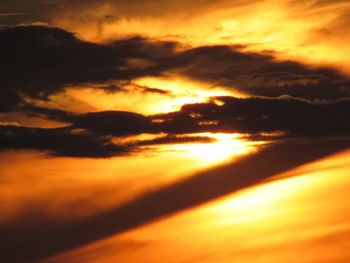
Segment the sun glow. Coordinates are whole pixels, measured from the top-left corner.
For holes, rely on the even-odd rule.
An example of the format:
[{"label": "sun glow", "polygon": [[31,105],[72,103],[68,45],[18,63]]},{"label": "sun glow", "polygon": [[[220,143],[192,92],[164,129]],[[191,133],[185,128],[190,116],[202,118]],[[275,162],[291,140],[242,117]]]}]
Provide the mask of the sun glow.
[{"label": "sun glow", "polygon": [[[114,261],[123,262],[165,262],[170,258],[176,256],[174,262],[191,262],[195,259],[200,258],[202,262],[232,262],[232,257],[238,262],[295,262],[295,255],[303,255],[303,262],[342,262],[349,257],[349,241],[347,237],[350,231],[349,216],[349,192],[347,188],[349,181],[349,160],[350,152],[348,151],[328,158],[290,171],[280,177],[293,174],[293,176],[270,182],[237,192],[214,201],[176,214],[172,216],[110,238],[89,245],[59,256],[55,262],[63,262],[80,257],[95,256],[99,253],[98,262],[110,262]],[[132,239],[134,246],[126,249],[120,244],[130,244]]]},{"label": "sun glow", "polygon": [[245,97],[246,95],[241,92],[219,86],[214,86],[210,84],[206,84],[201,82],[196,82],[183,79],[179,78],[164,78],[144,77],[146,78],[141,78],[135,81],[135,83],[141,86],[145,86],[157,89],[163,90],[169,93],[168,99],[161,101],[157,104],[153,106],[156,107],[155,111],[162,112],[169,112],[179,110],[184,104],[200,103],[208,101],[212,97],[222,96],[226,96]]},{"label": "sun glow", "polygon": [[[131,111],[146,115],[164,113],[180,110],[183,105],[187,104],[208,102],[212,97],[221,96],[225,96],[246,97],[246,95],[231,88],[227,88],[220,86],[173,77],[166,78],[162,77],[146,77],[133,80],[131,83],[105,83],[108,85],[121,87],[121,90],[107,92],[101,88],[92,86],[70,87],[63,94],[53,95],[50,103],[41,101],[36,103],[41,106],[58,107],[64,109],[69,109],[75,112],[112,110]],[[77,105],[84,105],[84,107],[77,108]],[[55,105],[51,105],[53,101],[57,101]]]},{"label": "sun glow", "polygon": [[211,133],[199,133],[192,136],[200,136],[212,138],[216,141],[208,143],[190,143],[184,144],[184,143],[161,146],[159,148],[164,151],[171,151],[175,153],[194,158],[200,160],[203,166],[209,166],[218,163],[224,162],[246,154],[251,153],[257,150],[257,146],[263,144],[263,142],[253,142],[243,139],[241,134],[237,134]]}]

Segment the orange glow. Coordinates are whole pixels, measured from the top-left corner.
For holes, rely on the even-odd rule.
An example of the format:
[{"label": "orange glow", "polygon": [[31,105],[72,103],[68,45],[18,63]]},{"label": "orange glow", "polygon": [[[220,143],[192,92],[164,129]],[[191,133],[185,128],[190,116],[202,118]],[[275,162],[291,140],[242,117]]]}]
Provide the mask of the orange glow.
[{"label": "orange glow", "polygon": [[0,82],[0,245],[6,262],[79,263],[304,263],[350,263],[350,125],[346,118],[350,105],[350,0],[85,0],[6,0],[0,6]]},{"label": "orange glow", "polygon": [[153,105],[154,109],[154,113],[159,112],[169,112],[179,110],[183,105],[188,104],[196,103],[207,102],[210,97],[221,96],[225,96],[246,97],[243,93],[230,89],[223,87],[197,82],[192,82],[188,80],[185,80],[173,78],[168,79],[162,78],[154,78],[148,77],[135,80],[136,84],[164,90],[169,92],[172,96],[167,100],[161,101],[157,104]]},{"label": "orange glow", "polygon": [[[70,10],[52,17],[53,24],[76,32],[85,39],[102,42],[138,35],[161,40],[173,40],[188,43],[195,46],[217,44],[241,44],[248,45],[248,49],[254,51],[276,51],[275,55],[281,59],[297,59],[312,65],[321,63],[336,66],[349,74],[349,54],[348,42],[350,38],[347,28],[348,22],[346,14],[350,7],[350,3],[346,1],[328,1],[322,4],[321,1],[312,0],[302,1],[277,0],[249,1],[236,1],[222,0],[211,3],[198,3],[190,1],[176,5],[171,1],[163,6],[163,12],[159,10],[159,6],[150,4],[130,5],[107,3]],[[190,10],[196,7],[194,12],[184,12],[184,10]]]},{"label": "orange glow", "polygon": [[[145,78],[136,79],[131,83],[120,83],[124,91],[106,92],[102,89],[95,88],[87,86],[85,87],[69,87],[65,92],[51,96],[49,101],[41,101],[27,100],[39,106],[53,108],[58,108],[78,112],[113,110],[128,111],[144,114],[156,114],[170,112],[178,110],[185,104],[207,102],[211,97],[218,96],[226,96],[247,97],[243,93],[236,91],[231,88],[227,88],[218,86],[213,86],[207,83],[195,82],[188,80],[176,78],[162,78],[149,77]],[[159,90],[164,92],[144,92],[144,87]]]},{"label": "orange glow", "polygon": [[[0,186],[0,200],[7,200],[5,204],[0,202],[1,211],[0,222],[11,220],[20,217],[24,212],[23,207],[27,206],[38,205],[43,215],[55,219],[65,220],[84,217],[93,215],[112,207],[119,205],[150,189],[156,189],[185,178],[200,170],[227,160],[237,158],[242,155],[256,151],[258,143],[253,143],[240,139],[238,135],[202,133],[192,136],[206,136],[214,138],[217,142],[207,143],[164,145],[156,146],[131,156],[117,157],[110,159],[99,159],[51,158],[42,154],[30,152],[12,153],[2,153],[0,163],[2,170],[2,177],[4,181]],[[126,137],[116,141],[125,143],[137,140],[144,140],[153,139],[158,136],[146,135],[135,137]],[[90,202],[82,204],[72,212],[70,206],[87,198]],[[50,206],[40,207],[41,200],[50,200]],[[31,188],[26,184],[30,180]]]},{"label": "orange glow", "polygon": [[164,262],[171,257],[173,262],[229,262],[233,259],[238,262],[270,263],[285,262],[295,262],[295,255],[302,255],[304,262],[342,262],[350,256],[348,248],[350,244],[347,237],[350,232],[349,215],[349,194],[347,186],[350,182],[348,175],[350,170],[349,165],[350,151],[347,151],[321,161],[310,164],[283,174],[278,178],[284,178],[247,189],[193,209],[189,210],[125,233],[70,252],[52,259],[53,262],[77,259],[93,262],[127,261],[136,262]]},{"label": "orange glow", "polygon": [[[31,152],[18,153],[2,153],[0,162],[3,181],[0,186],[0,206],[1,210],[0,221],[14,220],[26,215],[26,207],[31,207],[41,211],[41,216],[48,217],[54,220],[71,220],[75,218],[87,217],[101,212],[107,209],[121,204],[148,190],[160,187],[190,175],[202,167],[202,163],[194,157],[184,156],[170,152],[141,154],[136,156],[117,157],[110,159],[97,159],[51,158],[44,155]],[[50,206],[42,206],[43,200],[50,202]],[[77,202],[81,204],[73,210],[71,208]],[[30,181],[30,187],[27,186]],[[82,201],[89,200],[89,202]]]},{"label": "orange glow", "polygon": [[256,150],[256,146],[262,144],[262,142],[256,143],[248,141],[242,139],[240,134],[207,133],[199,133],[194,136],[200,136],[212,138],[216,141],[215,142],[209,143],[195,143],[177,144],[162,146],[158,148],[160,150],[177,152],[179,154],[200,160],[203,164],[203,166],[209,166],[220,162],[227,161],[245,154],[252,153]]}]

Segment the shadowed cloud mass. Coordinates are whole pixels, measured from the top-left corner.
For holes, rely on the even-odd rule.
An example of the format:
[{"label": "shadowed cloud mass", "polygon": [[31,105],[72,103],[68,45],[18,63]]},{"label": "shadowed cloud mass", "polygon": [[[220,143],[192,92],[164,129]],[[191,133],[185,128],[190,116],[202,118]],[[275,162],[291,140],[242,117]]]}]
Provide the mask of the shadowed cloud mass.
[{"label": "shadowed cloud mass", "polygon": [[[167,143],[171,141],[184,142],[189,141],[196,142],[210,142],[210,140],[196,137],[190,138],[176,138],[177,135],[209,132],[218,133],[242,133],[252,137],[265,134],[279,133],[277,139],[300,138],[325,138],[348,137],[350,133],[350,127],[346,113],[350,111],[350,101],[346,100],[324,104],[316,104],[294,99],[267,99],[259,98],[239,99],[232,97],[216,97],[214,102],[198,104],[184,105],[180,111],[164,114],[147,116],[129,112],[111,111],[80,114],[76,114],[49,110],[45,113],[50,117],[61,121],[70,122],[70,126],[63,128],[50,129],[9,126],[0,126],[1,141],[0,146],[2,150],[15,149],[24,149],[45,150],[57,155],[89,157],[106,157],[129,153],[137,150],[138,146]],[[170,134],[174,137],[165,137],[151,141],[142,141],[132,144],[116,145],[111,139],[123,136],[141,135],[142,134]],[[46,111],[42,109],[38,110],[42,113]]]},{"label": "shadowed cloud mass", "polygon": [[[3,112],[19,110],[72,124],[64,128],[48,129],[8,126],[4,125],[1,128],[1,149],[28,149],[45,150],[59,155],[101,157],[123,154],[132,151],[138,145],[116,145],[111,141],[115,137],[147,134],[183,134],[209,132],[242,133],[253,135],[264,133],[282,132],[286,138],[321,136],[349,136],[349,125],[345,114],[349,111],[349,79],[330,68],[310,68],[296,62],[275,60],[271,55],[245,52],[244,47],[230,46],[206,46],[193,48],[182,46],[178,43],[157,41],[137,38],[116,41],[109,44],[95,44],[81,40],[72,34],[61,29],[39,26],[4,27],[0,32],[0,52],[3,58],[0,63],[0,69],[3,75],[0,81],[1,91],[1,108]],[[179,111],[149,116],[131,112],[115,111],[94,112],[77,114],[61,110],[38,107],[28,102],[27,98],[49,102],[51,95],[63,92],[67,87],[94,84],[93,89],[107,90],[109,92],[125,92],[118,85],[105,85],[110,81],[131,81],[137,77],[162,76],[179,76],[236,89],[255,97],[243,99],[231,97],[217,97],[206,103],[184,105]],[[168,95],[168,92],[156,88],[136,86],[143,91]]]},{"label": "shadowed cloud mass", "polygon": [[[207,46],[195,48],[188,48],[182,51],[175,50],[180,44],[169,42],[162,42],[136,38],[122,40],[105,45],[86,42],[78,39],[72,34],[61,29],[38,26],[21,26],[5,28],[0,31],[0,51],[2,58],[0,65],[0,69],[3,75],[0,82],[2,88],[1,105],[1,111],[8,111],[23,101],[25,97],[40,99],[47,99],[49,95],[61,92],[67,87],[93,83],[100,84],[101,89],[107,89],[101,84],[111,81],[123,80],[128,81],[139,77],[169,75],[184,77],[233,88],[252,95],[275,97],[282,95],[289,95],[293,97],[309,99],[324,99],[333,100],[349,96],[349,79],[329,68],[318,68],[312,69],[298,63],[289,61],[277,61],[270,55],[245,52],[242,48],[231,46]],[[134,59],[138,59],[139,67],[129,63]],[[113,90],[113,86],[109,85],[107,90]],[[115,85],[115,91],[120,89]],[[151,89],[147,91],[157,91]]]}]

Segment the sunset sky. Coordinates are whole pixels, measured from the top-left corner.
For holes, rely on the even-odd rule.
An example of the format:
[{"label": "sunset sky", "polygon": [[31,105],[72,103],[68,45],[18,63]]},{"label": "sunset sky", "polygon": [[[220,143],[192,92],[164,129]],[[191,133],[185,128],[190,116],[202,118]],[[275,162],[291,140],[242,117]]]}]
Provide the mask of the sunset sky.
[{"label": "sunset sky", "polygon": [[142,0],[0,0],[0,262],[106,262],[175,262],[245,262],[249,263],[300,262],[350,262],[350,210],[348,185],[350,181],[350,0]]}]

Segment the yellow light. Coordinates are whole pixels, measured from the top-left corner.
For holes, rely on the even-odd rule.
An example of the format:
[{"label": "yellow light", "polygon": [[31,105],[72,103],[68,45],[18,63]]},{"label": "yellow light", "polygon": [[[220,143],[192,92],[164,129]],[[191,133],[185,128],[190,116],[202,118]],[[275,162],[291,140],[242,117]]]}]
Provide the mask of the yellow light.
[{"label": "yellow light", "polygon": [[[77,32],[79,36],[89,41],[106,42],[116,39],[123,39],[137,35],[153,39],[175,41],[195,46],[207,45],[236,44],[248,45],[249,49],[253,51],[261,51],[272,50],[279,59],[296,59],[311,65],[328,64],[342,69],[345,73],[350,74],[349,67],[349,52],[348,43],[350,38],[346,14],[350,8],[350,1],[326,1],[322,4],[315,0],[304,1],[276,0],[246,1],[201,1],[206,3],[199,5],[194,10],[193,1],[185,1],[191,8],[173,9],[170,0],[162,6],[162,12],[159,12],[159,5],[155,4],[152,8],[148,3],[137,7],[144,11],[136,16],[130,5],[122,7],[120,3],[92,5],[57,13],[50,19],[53,25]],[[184,13],[184,9],[192,11]],[[89,19],[82,19],[82,17],[89,17]],[[114,14],[112,19],[109,14]]]},{"label": "yellow light", "polygon": [[[192,209],[187,209],[161,220],[156,220],[146,225],[78,249],[62,255],[53,262],[65,262],[78,258],[85,262],[94,255],[99,263],[120,262],[167,262],[168,258],[173,258],[175,262],[196,262],[197,258],[201,262],[234,262],[268,262],[295,262],[295,255],[303,255],[304,262],[346,262],[349,257],[349,241],[348,237],[350,229],[349,218],[349,170],[350,150],[320,161],[286,172],[294,177],[289,177],[252,187],[211,202],[203,204]],[[131,239],[135,246],[122,246],[119,244],[129,244]]]},{"label": "yellow light", "polygon": [[164,151],[171,151],[177,154],[181,153],[182,156],[187,156],[196,159],[201,162],[203,166],[207,166],[226,161],[245,154],[251,153],[255,150],[257,145],[263,142],[255,143],[247,141],[241,138],[240,134],[209,133],[208,133],[198,133],[191,136],[195,136],[208,137],[213,139],[216,141],[209,143],[187,143],[175,144],[163,146],[159,146],[160,149]]},{"label": "yellow light", "polygon": [[241,92],[235,90],[231,88],[230,89],[220,86],[214,86],[200,82],[190,81],[185,79],[177,78],[164,78],[147,77],[134,80],[137,85],[150,87],[163,90],[169,92],[170,96],[166,99],[160,101],[152,107],[156,107],[156,111],[161,112],[169,112],[179,110],[182,106],[186,104],[201,103],[206,102],[212,97],[222,96],[226,96],[245,97],[246,95]]},{"label": "yellow light", "polygon": [[[211,97],[222,96],[226,96],[245,97],[245,95],[231,88],[227,88],[178,78],[165,78],[147,77],[133,80],[133,83],[116,83],[116,85],[123,88],[123,92],[106,92],[102,89],[92,87],[94,86],[68,87],[65,93],[52,96],[50,101],[54,101],[54,106],[45,101],[37,102],[38,105],[67,109],[75,112],[98,111],[110,110],[131,111],[146,115],[164,113],[180,110],[184,104],[202,103],[209,101]],[[159,90],[161,92],[147,92],[147,88]],[[108,83],[108,85],[113,85],[114,83]]]}]

